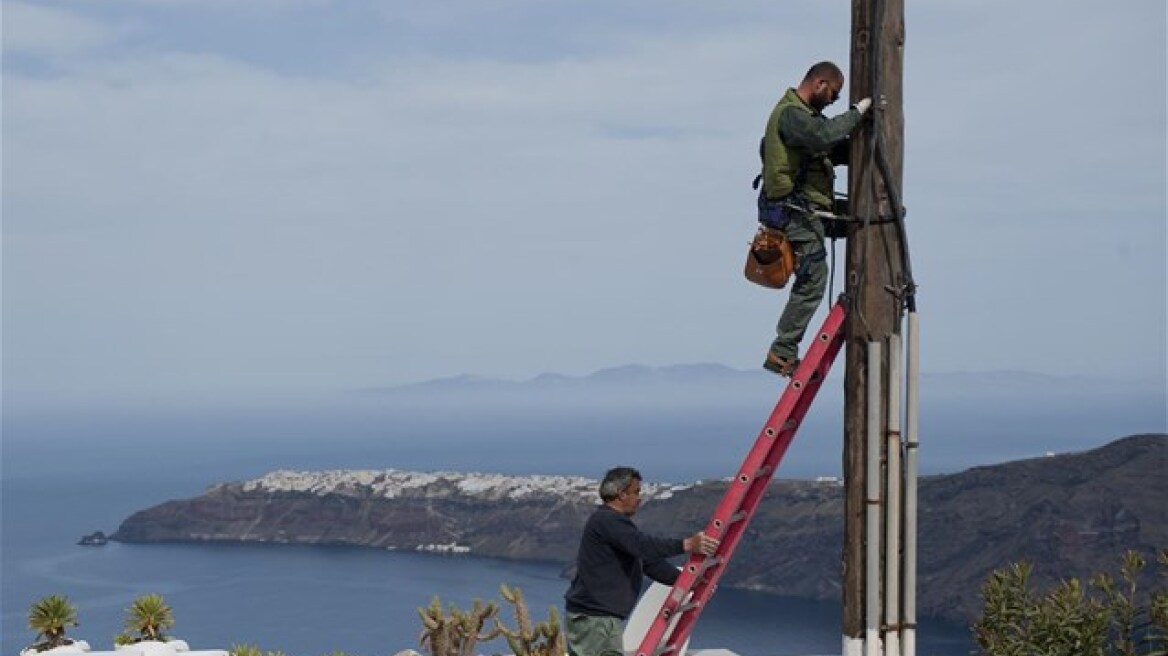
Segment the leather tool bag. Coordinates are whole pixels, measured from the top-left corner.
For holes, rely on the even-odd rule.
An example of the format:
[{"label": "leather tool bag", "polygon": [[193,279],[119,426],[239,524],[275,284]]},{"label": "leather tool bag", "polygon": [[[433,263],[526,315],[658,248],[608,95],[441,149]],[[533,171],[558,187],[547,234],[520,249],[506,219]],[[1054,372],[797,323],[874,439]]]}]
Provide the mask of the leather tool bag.
[{"label": "leather tool bag", "polygon": [[744,273],[747,280],[767,288],[780,289],[785,287],[796,267],[796,257],[790,242],[784,234],[780,231],[760,226],[749,248],[746,260]]}]

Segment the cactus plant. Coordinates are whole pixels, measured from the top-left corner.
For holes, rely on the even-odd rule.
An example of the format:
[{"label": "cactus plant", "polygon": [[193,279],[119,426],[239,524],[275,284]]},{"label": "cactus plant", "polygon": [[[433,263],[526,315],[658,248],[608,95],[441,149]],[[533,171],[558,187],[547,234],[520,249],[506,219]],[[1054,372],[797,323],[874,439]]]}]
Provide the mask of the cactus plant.
[{"label": "cactus plant", "polygon": [[444,611],[440,600],[436,595],[427,607],[417,609],[424,625],[419,643],[430,652],[430,656],[473,656],[476,644],[480,641],[486,642],[501,635],[498,628],[483,632],[484,625],[498,613],[498,606],[493,602],[485,604],[479,599],[475,599],[471,610],[464,612],[451,604],[448,616]]},{"label": "cactus plant", "polygon": [[521,589],[517,587],[511,588],[501,583],[500,590],[503,599],[513,606],[517,626],[515,630],[509,629],[496,619],[496,628],[504,637],[515,656],[562,656],[566,651],[559,615],[554,606],[549,608],[549,619],[533,626]]}]

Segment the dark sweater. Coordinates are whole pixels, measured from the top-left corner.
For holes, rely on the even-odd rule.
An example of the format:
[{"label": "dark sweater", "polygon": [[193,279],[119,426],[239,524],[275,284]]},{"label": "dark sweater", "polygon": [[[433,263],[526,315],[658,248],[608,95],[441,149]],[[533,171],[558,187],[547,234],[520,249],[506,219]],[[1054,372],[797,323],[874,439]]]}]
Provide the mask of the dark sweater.
[{"label": "dark sweater", "polygon": [[678,577],[678,569],[667,562],[666,558],[684,553],[683,540],[658,538],[641,532],[630,518],[607,506],[601,506],[591,516],[585,525],[578,552],[576,574],[565,596],[567,611],[597,616],[608,616],[626,619],[634,607],[645,575],[663,584],[672,585]]}]

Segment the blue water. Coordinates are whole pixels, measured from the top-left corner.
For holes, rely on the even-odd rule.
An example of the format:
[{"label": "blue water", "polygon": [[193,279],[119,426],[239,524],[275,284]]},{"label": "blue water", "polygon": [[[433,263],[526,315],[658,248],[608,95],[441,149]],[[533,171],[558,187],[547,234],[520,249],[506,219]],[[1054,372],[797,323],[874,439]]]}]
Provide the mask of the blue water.
[{"label": "blue water", "polygon": [[[175,634],[198,648],[224,648],[243,642],[295,656],[323,656],[339,649],[355,656],[383,655],[416,645],[420,624],[415,611],[434,595],[465,608],[475,598],[498,600],[499,583],[522,587],[536,615],[545,616],[549,605],[559,605],[566,585],[558,565],[344,548],[189,544],[76,546],[79,536],[100,529],[110,533],[131,512],[174,498],[192,497],[216,482],[249,479],[278,468],[385,468],[597,475],[613,464],[635,464],[652,480],[677,482],[732,474],[769,408],[725,407],[666,413],[654,411],[527,413],[522,418],[458,411],[426,415],[389,407],[348,407],[336,410],[241,408],[232,411],[93,408],[69,412],[29,411],[6,403],[0,465],[0,654],[12,655],[35,638],[25,627],[28,606],[46,594],[65,594],[78,606],[81,625],[69,634],[108,649],[130,602],[142,593],[162,593],[176,612]],[[1091,448],[1131,432],[1165,430],[1162,394],[1094,408],[1055,400],[1045,407],[998,401],[991,416],[977,401],[948,408],[940,398],[923,412],[922,471],[945,471],[1045,452]],[[727,647],[745,656],[772,656],[840,653],[840,609],[838,603],[820,603],[721,589],[695,628],[693,647]],[[779,475],[797,478],[838,473],[840,425],[836,413],[813,410]],[[965,627],[927,619],[920,620],[920,654],[943,656],[966,655],[973,647]]]},{"label": "blue water", "polygon": [[[101,527],[110,528],[133,509],[170,497],[194,493],[189,482],[167,482],[167,476],[147,472],[113,481],[77,476],[58,481],[5,481],[3,488],[3,542],[2,653],[14,654],[35,637],[23,626],[29,605],[47,594],[65,594],[78,606],[80,625],[69,634],[88,640],[95,649],[109,648],[132,598],[145,593],[161,593],[174,609],[177,623],[172,632],[198,648],[220,648],[243,642],[298,655],[324,655],[340,649],[350,654],[383,655],[416,645],[420,625],[415,610],[437,595],[445,602],[467,608],[474,598],[499,600],[499,582],[522,588],[536,616],[546,616],[548,605],[559,605],[566,584],[557,565],[336,547],[172,544],[144,545],[111,543],[104,547],[80,547],[73,544],[81,534]],[[727,647],[745,656],[769,656],[839,652],[839,609],[837,604],[801,601],[748,592],[721,589],[701,619],[693,637],[693,646]],[[922,622],[922,653],[949,655],[969,653],[964,628],[940,623]]]}]

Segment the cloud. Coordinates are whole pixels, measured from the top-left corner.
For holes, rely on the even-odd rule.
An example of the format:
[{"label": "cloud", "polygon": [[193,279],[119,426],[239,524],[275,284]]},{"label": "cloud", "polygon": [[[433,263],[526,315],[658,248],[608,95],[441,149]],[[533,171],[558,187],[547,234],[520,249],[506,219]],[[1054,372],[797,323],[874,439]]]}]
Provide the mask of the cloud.
[{"label": "cloud", "polygon": [[[466,372],[521,377],[549,370],[578,373],[627,362],[719,361],[750,367],[765,344],[783,298],[744,285],[739,266],[751,229],[758,132],[775,98],[816,59],[847,60],[847,14],[809,3],[778,9],[749,4],[726,15],[685,3],[656,25],[650,12],[613,4],[582,17],[555,7],[490,15],[431,7],[406,9],[272,6],[268,13],[158,2],[147,13],[75,19],[108,36],[133,23],[143,45],[120,49],[114,41],[43,76],[34,69],[5,72],[5,366],[8,380],[29,386],[126,389],[154,385],[376,385]],[[971,5],[936,3],[910,8],[906,76],[906,199],[923,305],[931,310],[928,362],[946,370],[972,366],[1144,373],[1158,346],[1139,325],[1163,326],[1154,302],[1123,323],[1105,305],[1085,318],[1078,299],[1134,299],[1137,287],[1163,290],[1163,237],[1163,185],[1164,112],[1143,102],[1094,102],[1109,70],[1124,73],[1107,83],[1163,97],[1163,75],[1125,75],[1121,62],[1155,55],[1153,27],[1136,8],[1073,4],[1059,13],[1025,5],[1006,26]],[[1038,346],[1007,340],[1008,327],[1066,325]],[[1102,333],[1120,346],[1067,356]],[[1094,252],[1108,275],[1081,273]],[[160,17],[171,11],[185,15],[181,31]],[[325,48],[304,48],[303,34],[326,40]],[[232,15],[240,20],[232,31],[211,29]],[[1097,27],[1086,37],[1073,27],[1088,21]],[[50,62],[68,49],[39,52]]]},{"label": "cloud", "polygon": [[4,50],[7,55],[22,55],[40,57],[55,57],[75,55],[112,45],[135,30],[131,24],[112,24],[105,21],[89,19],[76,13],[22,2],[4,2]]}]

